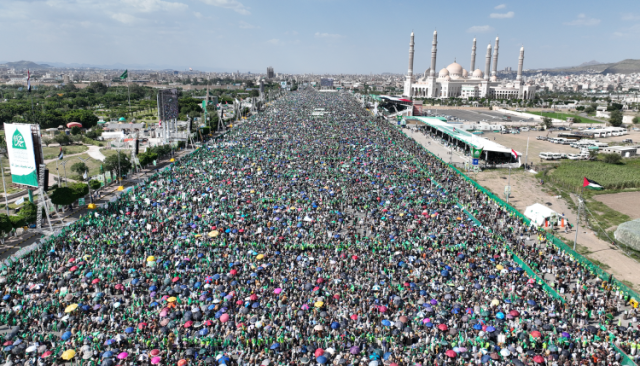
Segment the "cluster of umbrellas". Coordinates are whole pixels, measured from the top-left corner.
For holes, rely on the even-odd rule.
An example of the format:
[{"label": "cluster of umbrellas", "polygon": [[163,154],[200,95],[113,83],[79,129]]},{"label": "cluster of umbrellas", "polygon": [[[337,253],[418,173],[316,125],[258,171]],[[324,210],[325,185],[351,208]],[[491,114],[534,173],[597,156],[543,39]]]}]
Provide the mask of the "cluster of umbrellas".
[{"label": "cluster of umbrellas", "polygon": [[[515,262],[504,240],[512,241],[513,251],[526,258],[539,251],[526,245],[520,236],[530,230],[385,121],[371,120],[370,114],[351,96],[300,91],[273,102],[267,111],[231,131],[225,138],[198,150],[142,183],[106,209],[83,218],[58,237],[14,264],[0,279],[5,288],[0,323],[11,327],[5,338],[4,359],[11,360],[98,362],[104,366],[143,364],[314,364],[389,366],[483,363],[488,364],[542,364],[555,361],[610,360],[613,354],[608,342],[616,337],[628,341],[637,339],[635,331],[589,318],[577,323],[576,316],[588,300],[586,294],[600,291],[592,274],[582,272],[584,300],[564,303],[554,299]],[[459,204],[467,206],[482,224],[478,226]],[[313,118],[319,107],[325,112],[321,120]],[[566,261],[566,265],[579,270],[579,263]]]}]

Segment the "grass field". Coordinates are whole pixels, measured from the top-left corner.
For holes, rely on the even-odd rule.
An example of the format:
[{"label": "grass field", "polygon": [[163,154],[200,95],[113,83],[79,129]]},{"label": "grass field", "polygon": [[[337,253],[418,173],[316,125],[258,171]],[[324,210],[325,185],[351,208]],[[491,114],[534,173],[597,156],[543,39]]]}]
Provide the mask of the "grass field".
[{"label": "grass field", "polygon": [[[47,164],[47,167],[52,175],[59,175],[63,177],[65,176],[64,172],[65,170],[62,163],[69,161],[66,164],[66,170],[67,178],[71,179],[75,179],[80,178],[76,173],[71,171],[72,165],[82,161],[77,158],[85,159],[85,163],[89,169],[89,176],[97,175],[99,173],[99,169],[102,162],[98,160],[92,158],[87,154],[82,154],[77,156],[66,158],[66,157],[61,161],[56,160]],[[58,170],[55,170],[57,166]]]},{"label": "grass field", "polygon": [[[84,152],[88,150],[88,147],[81,145],[72,145],[70,146],[63,146],[63,150],[66,150],[64,154],[67,155],[76,154]],[[45,160],[57,158],[60,150],[58,146],[54,147],[43,147],[43,154]]]},{"label": "grass field", "polygon": [[583,178],[586,177],[597,182],[602,185],[607,189],[640,188],[640,158],[633,159],[623,159],[621,164],[608,164],[601,161],[564,161],[557,167],[546,174],[546,178],[566,189],[574,190],[582,187]]},{"label": "grass field", "polygon": [[595,120],[589,119],[585,117],[572,114],[557,112],[549,113],[545,112],[545,113],[533,111],[528,111],[524,113],[527,113],[536,115],[540,115],[546,117],[558,119],[565,121],[567,120],[567,117],[576,117],[580,118],[582,124],[583,123],[602,123],[602,122]]}]

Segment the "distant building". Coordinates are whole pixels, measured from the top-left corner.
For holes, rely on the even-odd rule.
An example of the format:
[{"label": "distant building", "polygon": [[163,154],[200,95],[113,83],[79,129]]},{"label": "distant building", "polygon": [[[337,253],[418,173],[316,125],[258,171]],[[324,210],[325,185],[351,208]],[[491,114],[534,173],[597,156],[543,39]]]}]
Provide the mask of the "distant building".
[{"label": "distant building", "polygon": [[431,67],[425,71],[423,75],[413,75],[414,47],[414,34],[411,33],[409,56],[409,69],[405,81],[403,95],[409,97],[446,99],[447,98],[460,98],[477,97],[495,99],[534,99],[536,86],[525,83],[522,76],[524,57],[524,46],[520,50],[520,54],[516,80],[508,83],[501,83],[498,78],[498,55],[499,39],[496,38],[493,56],[491,45],[488,45],[484,72],[475,66],[476,56],[476,42],[474,38],[472,47],[470,71],[465,70],[459,63],[454,62],[436,73],[437,37],[437,32],[434,32],[431,53]]},{"label": "distant building", "polygon": [[268,68],[267,66],[267,78],[270,79],[274,78],[275,76],[274,70],[273,67],[269,66]]}]

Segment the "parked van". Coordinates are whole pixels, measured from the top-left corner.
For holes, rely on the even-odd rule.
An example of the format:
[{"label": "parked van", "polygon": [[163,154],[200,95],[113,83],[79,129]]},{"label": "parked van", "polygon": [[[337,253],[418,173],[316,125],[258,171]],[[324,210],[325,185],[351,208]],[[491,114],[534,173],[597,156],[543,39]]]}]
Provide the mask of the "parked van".
[{"label": "parked van", "polygon": [[553,160],[554,158],[552,153],[542,152],[539,155],[540,158],[546,160]]}]

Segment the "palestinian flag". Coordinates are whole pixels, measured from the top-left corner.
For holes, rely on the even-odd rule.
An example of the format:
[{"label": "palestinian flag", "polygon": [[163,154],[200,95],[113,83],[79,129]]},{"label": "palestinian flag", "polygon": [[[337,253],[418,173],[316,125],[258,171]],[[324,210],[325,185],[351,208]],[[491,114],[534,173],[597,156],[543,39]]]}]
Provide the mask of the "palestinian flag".
[{"label": "palestinian flag", "polygon": [[61,160],[63,159],[64,155],[62,148],[63,147],[60,147],[59,156],[58,154],[58,159]]},{"label": "palestinian flag", "polygon": [[518,155],[519,156],[517,152],[515,150],[511,149],[511,155],[514,156],[515,159],[518,159]]},{"label": "palestinian flag", "polygon": [[127,79],[128,77],[128,70],[125,70],[120,77],[120,79]]},{"label": "palestinian flag", "polygon": [[583,184],[583,188],[585,188],[595,190],[603,190],[604,188],[603,186],[596,182],[585,177],[584,176]]},{"label": "palestinian flag", "polygon": [[30,93],[31,91],[30,75],[30,71],[28,68],[27,84],[27,92]]}]

